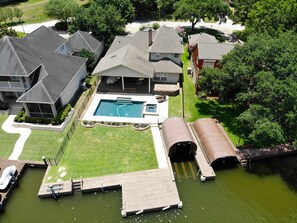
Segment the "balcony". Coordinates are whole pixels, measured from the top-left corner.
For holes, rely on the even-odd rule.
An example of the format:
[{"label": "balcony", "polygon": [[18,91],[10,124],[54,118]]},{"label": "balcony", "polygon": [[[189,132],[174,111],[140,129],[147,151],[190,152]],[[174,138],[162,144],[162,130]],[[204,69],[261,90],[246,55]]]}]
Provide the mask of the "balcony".
[{"label": "balcony", "polygon": [[13,92],[16,91],[25,91],[26,89],[21,82],[17,82],[5,81],[0,81],[0,91],[9,91]]}]

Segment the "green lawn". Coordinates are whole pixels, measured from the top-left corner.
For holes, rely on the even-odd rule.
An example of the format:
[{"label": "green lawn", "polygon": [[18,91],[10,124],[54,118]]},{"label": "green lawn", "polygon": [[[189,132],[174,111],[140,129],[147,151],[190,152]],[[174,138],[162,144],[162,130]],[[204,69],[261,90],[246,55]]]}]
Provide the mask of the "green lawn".
[{"label": "green lawn", "polygon": [[64,134],[59,132],[50,131],[38,130],[32,130],[31,134],[29,138],[26,142],[22,153],[20,157],[18,158],[21,160],[29,160],[40,161],[42,160],[42,156],[44,156],[48,158],[52,158],[56,156],[58,150],[64,138]]},{"label": "green lawn", "polygon": [[[239,135],[236,134],[237,130],[237,126],[235,125],[234,118],[238,116],[239,112],[232,104],[224,104],[219,102],[215,100],[202,100],[197,98],[195,94],[195,89],[193,81],[191,75],[187,75],[187,69],[190,65],[190,62],[188,58],[188,53],[186,50],[182,57],[182,61],[184,62],[184,108],[185,118],[187,122],[192,122],[200,118],[212,117],[217,119],[221,122],[228,134],[234,144],[238,143],[239,139]],[[182,95],[177,96],[169,98],[169,117],[182,116]],[[245,142],[241,140],[240,144],[243,144]]]},{"label": "green lawn", "polygon": [[[46,21],[51,20],[53,19],[48,17],[44,14],[43,8],[45,3],[49,1],[50,0],[30,0],[26,1],[21,1],[4,5],[3,7],[16,7],[22,9],[24,14],[23,15],[22,19],[26,24],[42,22]],[[79,5],[83,5],[89,2],[89,0],[76,0]],[[14,17],[14,22],[18,22],[19,21],[15,18]],[[9,22],[11,21],[6,20]]]},{"label": "green lawn", "polygon": [[13,150],[14,146],[16,142],[19,137],[19,134],[12,134],[6,133],[6,132],[2,130],[2,124],[4,123],[8,116],[6,115],[0,115],[0,157],[4,158],[8,158],[11,154]]},{"label": "green lawn", "polygon": [[[52,167],[47,177],[47,181],[55,181],[58,179],[65,180],[74,179],[106,175],[144,170],[158,168],[158,166],[151,131],[150,129],[143,131],[136,131],[129,127],[118,128],[99,126],[92,128],[85,128],[78,124],[75,132],[58,166]],[[67,174],[63,177],[59,177],[62,171],[60,170],[64,167]]]}]

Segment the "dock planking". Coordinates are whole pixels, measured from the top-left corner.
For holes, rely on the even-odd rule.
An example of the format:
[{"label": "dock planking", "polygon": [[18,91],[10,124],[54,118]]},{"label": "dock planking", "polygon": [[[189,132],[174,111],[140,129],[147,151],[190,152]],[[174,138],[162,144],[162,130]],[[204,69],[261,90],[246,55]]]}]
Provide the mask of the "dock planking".
[{"label": "dock planking", "polygon": [[[122,189],[122,208],[121,213],[123,217],[130,215],[147,212],[162,210],[166,210],[170,208],[181,208],[182,206],[174,179],[173,179],[169,168],[162,168],[160,169],[148,170],[129,173],[112,175],[92,178],[81,179],[81,193],[100,192],[111,189]],[[73,193],[72,185],[72,181],[67,181],[65,182],[49,183],[41,185],[38,195],[40,197],[51,197],[53,196],[50,190],[48,189],[50,185],[61,189],[57,190],[57,195],[65,195]]]}]

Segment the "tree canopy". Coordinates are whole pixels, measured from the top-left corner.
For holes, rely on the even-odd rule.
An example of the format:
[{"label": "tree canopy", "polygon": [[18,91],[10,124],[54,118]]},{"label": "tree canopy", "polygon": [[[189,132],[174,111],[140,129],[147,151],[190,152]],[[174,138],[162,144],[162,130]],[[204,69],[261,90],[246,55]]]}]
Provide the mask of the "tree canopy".
[{"label": "tree canopy", "polygon": [[192,23],[192,31],[194,30],[194,26],[202,19],[208,18],[209,19],[221,20],[225,18],[226,16],[230,14],[231,10],[230,11],[229,5],[221,0],[202,0],[204,1],[198,0],[181,0],[177,2],[176,2],[174,6],[175,8],[175,15],[176,17],[181,19],[188,20]]},{"label": "tree canopy", "polygon": [[103,8],[107,6],[108,5],[114,6],[118,11],[121,15],[121,16],[126,22],[127,23],[132,23],[135,17],[135,10],[130,0],[95,0],[95,2],[103,7]]},{"label": "tree canopy", "polygon": [[44,6],[44,11],[46,15],[52,18],[58,19],[67,24],[69,18],[75,16],[75,13],[79,6],[78,5],[75,0],[49,0]]},{"label": "tree canopy", "polygon": [[276,144],[292,139],[297,141],[297,50],[296,52],[297,37],[294,32],[288,32],[279,35],[277,38],[264,34],[255,35],[250,37],[246,44],[237,46],[234,50],[224,57],[222,63],[223,67],[221,70],[214,68],[202,69],[201,76],[199,82],[201,89],[217,93],[223,100],[228,102],[232,101],[242,106],[246,110],[236,119],[242,127],[243,132],[250,141],[260,146],[266,146],[270,144]]},{"label": "tree canopy", "polygon": [[111,43],[116,35],[122,34],[126,23],[126,20],[122,18],[120,12],[113,5],[109,5],[103,6],[94,2],[87,8],[81,8],[77,11],[75,16],[72,20],[69,26],[69,32],[73,33],[79,30],[91,32],[94,37],[100,40],[104,40],[107,45]]},{"label": "tree canopy", "polygon": [[0,39],[4,36],[12,36],[16,37],[17,35],[16,31],[10,28],[7,27],[9,26],[2,24],[0,24]]},{"label": "tree canopy", "polygon": [[253,5],[253,9],[250,13],[246,24],[248,33],[257,32],[267,32],[272,35],[289,30],[293,30],[293,31],[297,32],[297,0],[260,0]]},{"label": "tree canopy", "polygon": [[258,0],[233,0],[232,3],[233,9],[234,7],[234,12],[232,16],[233,21],[236,23],[240,23],[243,25],[245,25],[246,21],[248,18],[249,13],[252,11],[253,7],[253,6]]}]

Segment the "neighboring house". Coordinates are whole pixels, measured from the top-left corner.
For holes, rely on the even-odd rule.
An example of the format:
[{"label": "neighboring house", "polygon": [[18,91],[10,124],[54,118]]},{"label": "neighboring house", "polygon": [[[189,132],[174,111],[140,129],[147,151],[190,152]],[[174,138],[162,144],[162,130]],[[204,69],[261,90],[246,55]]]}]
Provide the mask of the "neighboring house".
[{"label": "neighboring house", "polygon": [[220,61],[222,60],[223,56],[229,53],[235,46],[234,44],[224,43],[219,43],[215,37],[204,33],[199,33],[201,34],[197,34],[189,36],[189,45],[188,47],[191,53],[191,58],[193,67],[193,71],[196,77],[197,77],[199,70],[200,70],[204,67],[220,67]]},{"label": "neighboring house", "polygon": [[155,31],[151,29],[140,31],[131,36],[117,36],[114,40],[108,51],[98,64],[93,73],[94,74],[106,78],[107,83],[114,83],[110,79],[121,80],[121,90],[125,91],[127,85],[133,83],[137,85],[142,85],[146,84],[148,93],[152,92],[152,84],[161,86],[161,84],[174,85],[176,91],[179,88],[177,84],[178,83],[182,72],[181,65],[181,55],[183,52],[183,47],[181,39],[176,31],[172,28],[166,27],[164,26]]},{"label": "neighboring house", "polygon": [[[86,38],[76,38],[83,32],[78,32],[67,40],[63,38],[48,28],[43,26],[22,39],[4,36],[0,41],[0,100],[6,102],[15,102],[22,103],[29,117],[35,117],[52,118],[56,116],[63,106],[69,103],[78,90],[81,80],[87,76],[86,63],[87,59],[80,57],[71,55],[81,49],[90,45],[93,52],[99,51],[95,45],[96,41],[98,46],[104,45],[89,35],[88,39]],[[73,46],[72,42],[81,42],[80,46]],[[61,53],[63,48],[68,53]]]},{"label": "neighboring house", "polygon": [[100,57],[104,49],[104,43],[99,41],[92,36],[86,32],[81,31],[77,31],[63,44],[55,51],[59,53],[67,55],[74,55],[79,56],[79,53],[83,48],[95,54],[97,59]]}]

